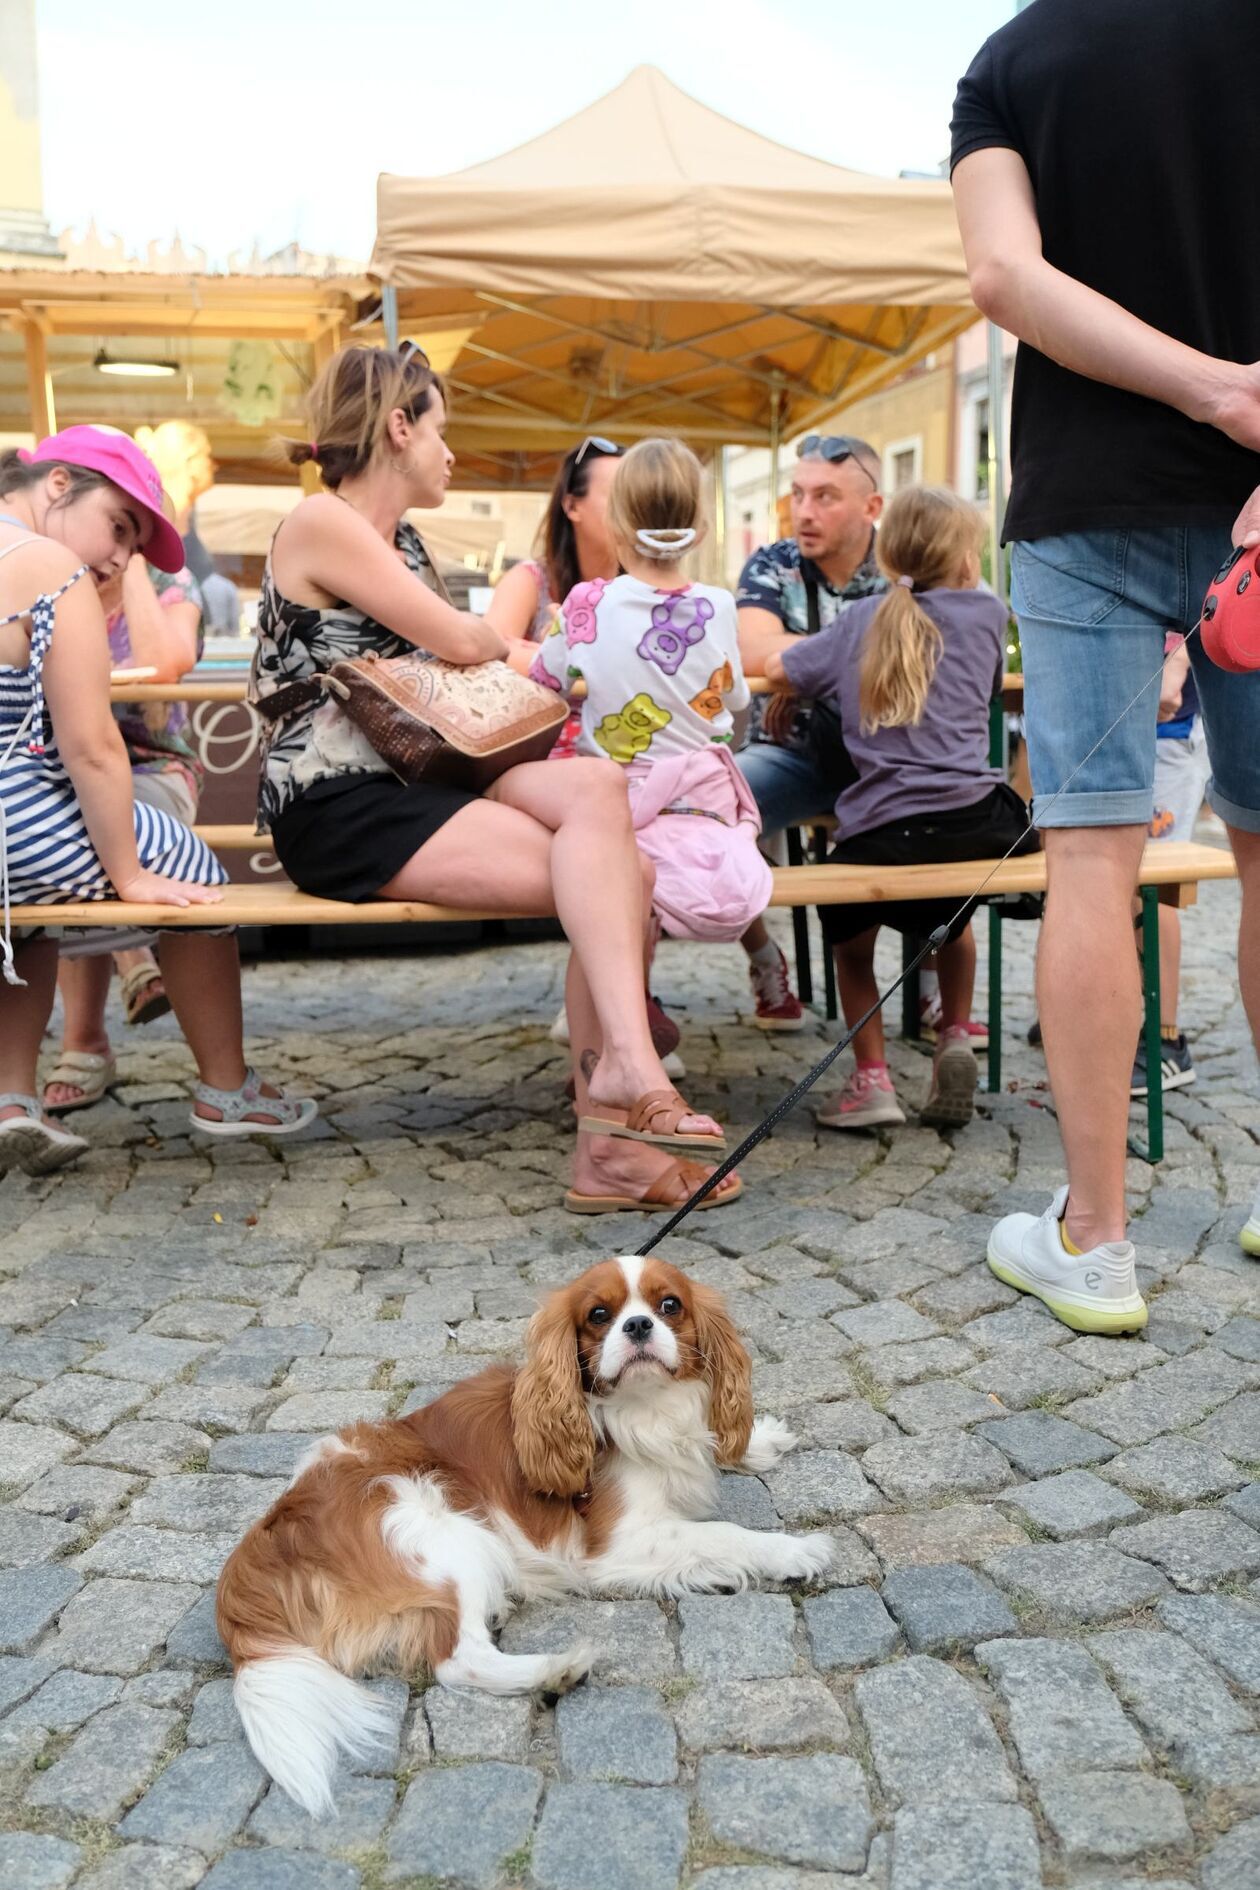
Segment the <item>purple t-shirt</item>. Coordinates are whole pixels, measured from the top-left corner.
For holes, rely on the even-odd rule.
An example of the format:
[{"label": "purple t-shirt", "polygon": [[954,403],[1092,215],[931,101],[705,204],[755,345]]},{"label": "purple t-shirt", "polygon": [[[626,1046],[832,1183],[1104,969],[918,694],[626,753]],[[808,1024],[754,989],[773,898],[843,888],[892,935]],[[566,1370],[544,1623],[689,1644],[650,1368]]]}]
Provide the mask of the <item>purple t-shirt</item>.
[{"label": "purple t-shirt", "polygon": [[836,813],[843,839],[906,817],[970,806],[984,798],[1003,777],[988,761],[990,700],[1001,691],[1007,618],[1005,608],[991,591],[940,588],[915,595],[941,632],[943,643],[920,724],[862,733],[859,712],[859,671],[864,637],[882,598],[874,596],[849,603],[830,626],[783,653],[784,670],[794,689],[803,696],[828,700],[841,716],[846,746],[860,778],[837,798]]}]

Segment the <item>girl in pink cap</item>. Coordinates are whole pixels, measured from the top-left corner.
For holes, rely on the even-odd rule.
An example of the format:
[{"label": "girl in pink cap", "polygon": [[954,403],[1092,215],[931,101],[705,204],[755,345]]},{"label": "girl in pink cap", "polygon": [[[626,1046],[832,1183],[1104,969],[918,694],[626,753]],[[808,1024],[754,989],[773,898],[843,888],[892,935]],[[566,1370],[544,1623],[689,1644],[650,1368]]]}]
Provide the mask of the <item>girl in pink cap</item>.
[{"label": "girl in pink cap", "polygon": [[[37,1055],[54,999],[58,944],[44,935],[11,938],[9,904],[107,898],[184,907],[217,901],[226,874],[195,833],[162,809],[133,802],[129,762],[109,700],[109,649],[98,591],[120,572],[138,547],[160,571],[183,566],[182,541],[164,517],[157,469],[128,438],[89,427],[72,427],[27,452],[0,455],[0,902],[0,1172],[15,1164],[41,1174],[76,1158],[89,1144],[43,1115],[35,1092]],[[215,1135],[291,1135],[316,1114],[315,1103],[286,1098],[246,1067],[243,1056],[239,967],[231,934],[170,931],[162,936],[162,970],[172,1004],[199,1069],[191,1126]]]}]

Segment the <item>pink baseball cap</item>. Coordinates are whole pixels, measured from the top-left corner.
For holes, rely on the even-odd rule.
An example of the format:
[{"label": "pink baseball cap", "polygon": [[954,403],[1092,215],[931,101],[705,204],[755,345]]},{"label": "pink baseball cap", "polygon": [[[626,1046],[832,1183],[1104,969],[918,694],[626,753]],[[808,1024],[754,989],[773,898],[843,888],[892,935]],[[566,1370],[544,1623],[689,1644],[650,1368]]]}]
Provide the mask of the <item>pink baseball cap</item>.
[{"label": "pink baseball cap", "polygon": [[32,450],[19,448],[19,456],[26,464],[53,462],[99,472],[124,492],[150,521],[151,531],[143,549],[145,558],[160,570],[174,575],[186,564],[181,536],[163,515],[163,490],[159,473],[151,460],[128,436],[89,425],[75,425],[44,439]]}]

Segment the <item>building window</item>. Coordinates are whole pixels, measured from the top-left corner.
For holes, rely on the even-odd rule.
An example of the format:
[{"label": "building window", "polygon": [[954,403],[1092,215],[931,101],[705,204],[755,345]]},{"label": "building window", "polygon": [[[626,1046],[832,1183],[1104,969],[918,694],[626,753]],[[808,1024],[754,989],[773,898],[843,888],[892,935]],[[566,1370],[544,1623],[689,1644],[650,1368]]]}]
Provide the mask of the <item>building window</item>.
[{"label": "building window", "polygon": [[883,459],[884,486],[887,492],[894,493],[918,482],[922,476],[922,436],[915,437],[890,443],[884,450]]}]

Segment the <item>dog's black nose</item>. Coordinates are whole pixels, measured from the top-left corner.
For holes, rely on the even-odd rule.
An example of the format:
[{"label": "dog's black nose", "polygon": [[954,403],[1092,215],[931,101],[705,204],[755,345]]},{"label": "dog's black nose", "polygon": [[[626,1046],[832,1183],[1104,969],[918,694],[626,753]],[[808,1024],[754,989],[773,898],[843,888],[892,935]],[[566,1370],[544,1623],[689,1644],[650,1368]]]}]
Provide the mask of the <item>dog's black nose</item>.
[{"label": "dog's black nose", "polygon": [[654,1322],[651,1317],[644,1315],[630,1317],[623,1322],[622,1331],[635,1345],[645,1343],[653,1329]]}]

